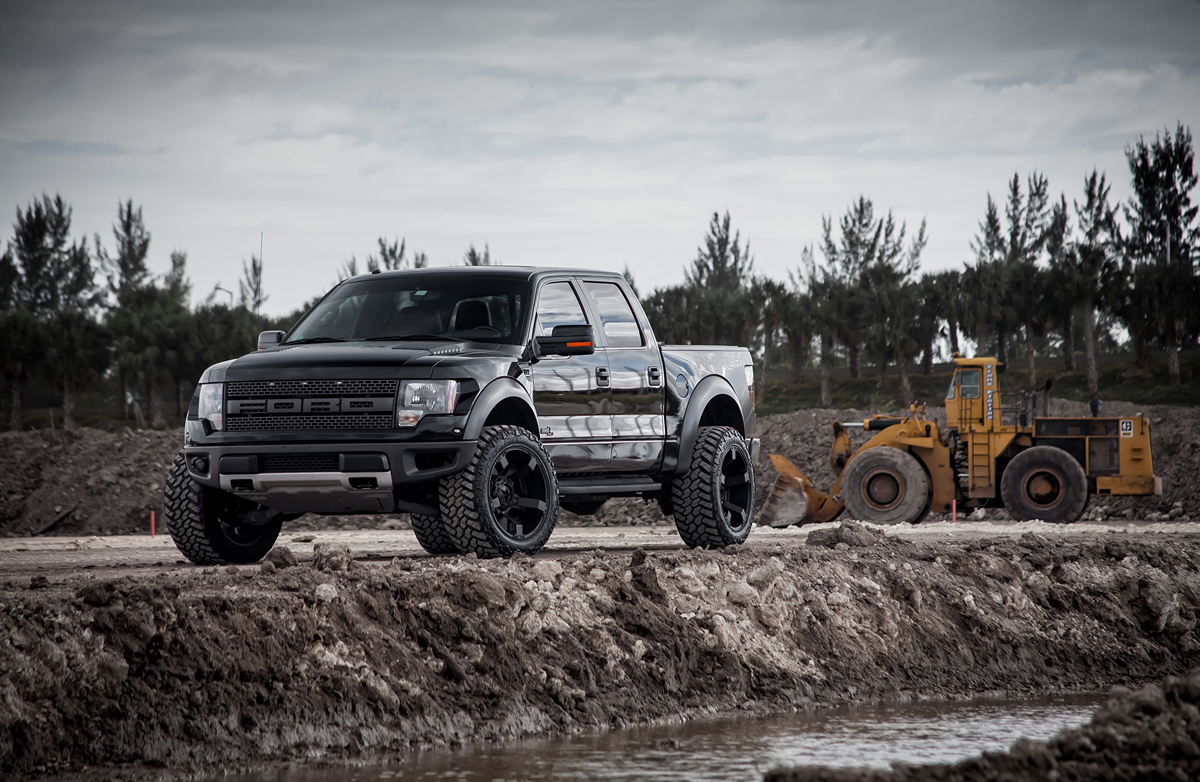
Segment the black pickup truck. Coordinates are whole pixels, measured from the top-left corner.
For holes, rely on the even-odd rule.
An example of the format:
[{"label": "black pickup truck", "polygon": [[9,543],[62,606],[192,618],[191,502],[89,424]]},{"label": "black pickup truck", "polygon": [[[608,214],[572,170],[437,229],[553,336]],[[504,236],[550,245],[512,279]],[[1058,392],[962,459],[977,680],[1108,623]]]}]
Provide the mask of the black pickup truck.
[{"label": "black pickup truck", "polygon": [[409,513],[418,542],[431,554],[469,553],[489,557],[536,552],[547,542],[561,507],[578,514],[594,514],[609,498],[636,496],[657,501],[690,547],[719,547],[744,542],[752,525],[756,450],[751,357],[745,348],[660,345],[627,282],[618,274],[561,269],[483,267],[380,272],[352,277],[333,288],[288,332],[262,332],[257,352],[206,369],[190,404],[183,448],[171,467],[165,491],[165,516],[175,544],[191,561],[202,564],[255,562],[273,546],[283,523],[302,514]]}]

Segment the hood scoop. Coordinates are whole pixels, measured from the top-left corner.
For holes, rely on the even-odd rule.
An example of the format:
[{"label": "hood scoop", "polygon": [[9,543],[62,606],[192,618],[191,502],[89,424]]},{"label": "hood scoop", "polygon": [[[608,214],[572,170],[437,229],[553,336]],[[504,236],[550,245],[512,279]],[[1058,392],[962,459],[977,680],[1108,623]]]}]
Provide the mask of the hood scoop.
[{"label": "hood scoop", "polygon": [[462,343],[452,343],[449,344],[430,349],[429,352],[430,355],[453,355],[462,353],[466,350]]}]

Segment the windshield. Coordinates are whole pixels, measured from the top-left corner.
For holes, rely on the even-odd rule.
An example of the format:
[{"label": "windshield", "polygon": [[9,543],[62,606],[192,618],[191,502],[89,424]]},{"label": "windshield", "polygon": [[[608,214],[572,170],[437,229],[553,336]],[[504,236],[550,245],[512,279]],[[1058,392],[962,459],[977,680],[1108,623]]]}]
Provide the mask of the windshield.
[{"label": "windshield", "polygon": [[295,326],[284,344],[312,341],[341,341],[443,339],[495,343],[518,344],[522,341],[528,281],[496,276],[448,272],[444,274],[402,275],[362,279],[339,285]]}]

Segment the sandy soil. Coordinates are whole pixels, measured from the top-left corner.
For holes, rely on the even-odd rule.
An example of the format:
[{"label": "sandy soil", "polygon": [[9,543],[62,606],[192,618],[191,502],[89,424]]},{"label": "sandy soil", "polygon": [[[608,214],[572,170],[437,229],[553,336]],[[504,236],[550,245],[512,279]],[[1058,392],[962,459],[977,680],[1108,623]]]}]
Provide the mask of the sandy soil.
[{"label": "sandy soil", "polygon": [[89,767],[133,777],[211,772],[293,760],[382,758],[415,747],[540,736],[729,712],[758,713],[884,700],[1097,689],[1182,674],[1199,663],[1200,537],[1176,534],[973,537],[963,540],[882,535],[868,528],[840,525],[728,551],[578,551],[506,561],[411,556],[364,563],[339,546],[321,546],[301,564],[281,550],[263,567],[189,568],[120,576],[61,573],[11,578],[0,590],[0,772],[17,777],[71,773]]}]

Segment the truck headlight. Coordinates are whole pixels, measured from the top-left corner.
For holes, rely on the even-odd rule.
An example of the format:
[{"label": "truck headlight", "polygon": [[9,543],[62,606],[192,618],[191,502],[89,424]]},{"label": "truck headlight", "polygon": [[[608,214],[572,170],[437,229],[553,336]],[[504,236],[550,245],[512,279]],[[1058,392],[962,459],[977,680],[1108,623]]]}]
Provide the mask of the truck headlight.
[{"label": "truck headlight", "polygon": [[421,380],[419,381],[405,381],[401,388],[396,420],[397,426],[404,427],[416,426],[426,414],[447,414],[453,411],[459,397],[460,385],[457,380]]},{"label": "truck headlight", "polygon": [[203,420],[207,420],[213,429],[219,431],[223,429],[223,383],[206,383],[200,385],[198,413],[198,417]]}]

